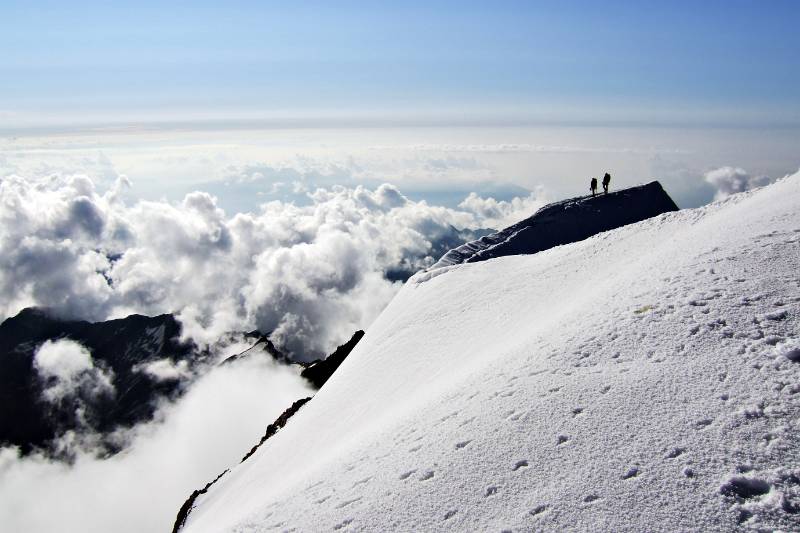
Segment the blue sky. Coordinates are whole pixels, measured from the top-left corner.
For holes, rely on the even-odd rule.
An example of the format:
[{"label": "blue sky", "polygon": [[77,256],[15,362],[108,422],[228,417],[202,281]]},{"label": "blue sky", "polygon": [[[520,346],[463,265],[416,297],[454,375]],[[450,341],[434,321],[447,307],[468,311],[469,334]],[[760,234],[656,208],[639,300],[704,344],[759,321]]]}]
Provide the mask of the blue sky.
[{"label": "blue sky", "polygon": [[800,48],[795,33],[800,14],[800,2],[716,1],[696,2],[404,2],[401,6],[383,2],[231,2],[2,2],[0,8],[0,114],[6,128],[62,122],[111,123],[181,120],[289,119],[315,122],[380,121],[412,123],[521,123],[765,126],[800,126]]}]

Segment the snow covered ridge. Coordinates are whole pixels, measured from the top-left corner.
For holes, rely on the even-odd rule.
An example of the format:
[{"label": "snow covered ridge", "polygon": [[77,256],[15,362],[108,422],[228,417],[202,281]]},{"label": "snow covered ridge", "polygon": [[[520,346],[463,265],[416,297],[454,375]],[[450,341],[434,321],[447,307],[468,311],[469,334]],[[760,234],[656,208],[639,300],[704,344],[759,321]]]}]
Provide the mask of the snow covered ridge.
[{"label": "snow covered ridge", "polygon": [[498,232],[467,243],[450,250],[427,271],[456,264],[477,262],[500,256],[536,253],[557,246],[585,239],[596,234],[650,218],[666,212],[679,210],[677,206],[657,181],[646,184],[596,196],[584,196],[553,203],[541,208],[532,216]]},{"label": "snow covered ridge", "polygon": [[515,255],[452,267],[448,275],[406,285],[317,395],[301,409],[281,431],[197,498],[184,532],[257,531],[671,531],[800,530],[800,276],[800,172],[774,184],[698,209],[672,212],[533,255]]}]

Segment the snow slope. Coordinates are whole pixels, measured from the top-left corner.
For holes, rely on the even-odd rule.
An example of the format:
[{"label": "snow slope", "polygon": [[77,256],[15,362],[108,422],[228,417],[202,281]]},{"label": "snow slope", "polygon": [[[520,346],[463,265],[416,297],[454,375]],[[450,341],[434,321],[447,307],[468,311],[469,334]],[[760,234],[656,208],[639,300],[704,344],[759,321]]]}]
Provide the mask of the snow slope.
[{"label": "snow slope", "polygon": [[752,528],[800,530],[800,218],[800,172],[766,188],[738,195],[704,208],[674,212],[537,254],[453,266],[412,278],[320,392],[276,436],[210,488],[190,514],[185,531],[502,531],[558,530],[573,531],[727,531]]}]

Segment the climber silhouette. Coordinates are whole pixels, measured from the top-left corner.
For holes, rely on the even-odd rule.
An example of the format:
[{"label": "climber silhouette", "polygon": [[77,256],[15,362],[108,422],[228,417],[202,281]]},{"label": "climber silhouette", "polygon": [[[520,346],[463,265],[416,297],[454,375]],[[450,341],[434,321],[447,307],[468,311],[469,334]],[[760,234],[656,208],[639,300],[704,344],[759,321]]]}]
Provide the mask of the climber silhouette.
[{"label": "climber silhouette", "polygon": [[602,183],[604,191],[604,195],[608,193],[608,189],[611,178],[610,174],[606,172],[603,178]]},{"label": "climber silhouette", "polygon": [[592,196],[594,197],[596,193],[597,189],[597,179],[593,177],[590,182],[590,188]]}]

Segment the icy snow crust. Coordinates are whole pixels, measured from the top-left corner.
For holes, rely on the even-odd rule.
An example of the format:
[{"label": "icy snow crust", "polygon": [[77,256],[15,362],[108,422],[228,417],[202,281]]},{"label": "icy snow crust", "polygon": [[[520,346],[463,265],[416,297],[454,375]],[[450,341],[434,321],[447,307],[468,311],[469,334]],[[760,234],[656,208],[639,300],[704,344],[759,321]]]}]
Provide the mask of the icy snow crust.
[{"label": "icy snow crust", "polygon": [[321,391],[277,435],[200,497],[185,530],[190,532],[249,531],[534,531],[723,531],[757,529],[800,530],[800,276],[800,172],[773,185],[702,208],[671,213],[530,256],[512,256],[448,268],[447,275],[412,278]]}]

